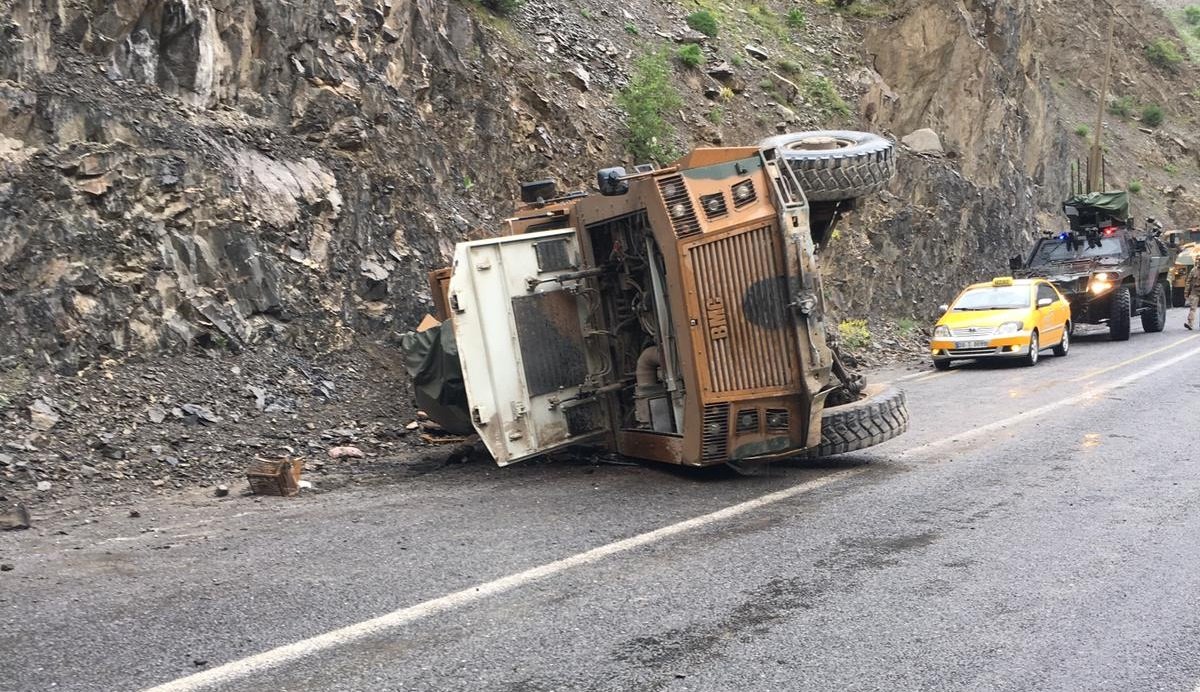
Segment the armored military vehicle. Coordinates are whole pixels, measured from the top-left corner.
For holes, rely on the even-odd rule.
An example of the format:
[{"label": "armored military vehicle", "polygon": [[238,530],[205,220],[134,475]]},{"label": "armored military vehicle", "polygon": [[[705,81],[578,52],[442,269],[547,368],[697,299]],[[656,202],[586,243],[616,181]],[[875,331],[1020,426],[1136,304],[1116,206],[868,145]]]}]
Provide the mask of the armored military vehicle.
[{"label": "armored military vehicle", "polygon": [[1169,282],[1171,290],[1171,301],[1173,307],[1183,307],[1185,303],[1185,282],[1187,277],[1196,261],[1196,256],[1200,250],[1200,228],[1169,230],[1163,236],[1165,242],[1171,247],[1179,249],[1176,260],[1169,273]]},{"label": "armored military vehicle", "polygon": [[[817,256],[841,216],[852,209],[857,198],[879,191],[895,173],[893,142],[874,135],[854,132],[807,132],[775,137],[749,148],[699,148],[667,167],[609,168],[597,174],[598,194],[559,194],[551,180],[523,185],[521,205],[496,237],[457,245],[452,268],[433,273],[431,281],[442,324],[406,337],[406,352],[421,396],[453,424],[468,421],[501,466],[571,445],[594,445],[626,456],[686,466],[728,465],[747,471],[760,461],[801,455],[822,456],[858,450],[887,440],[905,431],[909,417],[900,390],[869,385],[845,369],[829,336]],[[460,417],[451,414],[458,388],[444,385],[453,367],[461,367]],[[451,341],[458,358],[446,359],[436,344]]]},{"label": "armored military vehicle", "polygon": [[1012,261],[1013,270],[1024,277],[1042,277],[1050,280],[1071,302],[1072,327],[1079,324],[1107,324],[1112,340],[1129,339],[1132,316],[1139,316],[1145,332],[1158,332],[1164,329],[1169,298],[1168,273],[1175,260],[1175,250],[1162,241],[1160,228],[1150,220],[1148,229],[1137,230],[1130,218],[1127,192],[1077,194],[1066,201],[1062,207],[1070,223],[1069,230],[1049,233],[1038,240],[1027,258],[1015,257]]}]

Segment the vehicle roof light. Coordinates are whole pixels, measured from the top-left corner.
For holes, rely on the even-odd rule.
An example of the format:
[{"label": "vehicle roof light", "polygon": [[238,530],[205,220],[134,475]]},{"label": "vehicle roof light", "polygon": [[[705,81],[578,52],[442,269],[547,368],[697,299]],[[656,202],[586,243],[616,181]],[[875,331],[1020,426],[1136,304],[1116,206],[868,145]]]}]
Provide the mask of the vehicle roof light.
[{"label": "vehicle roof light", "polygon": [[1006,286],[1012,286],[1015,280],[1011,277],[997,277],[993,279],[992,284],[999,287]]}]

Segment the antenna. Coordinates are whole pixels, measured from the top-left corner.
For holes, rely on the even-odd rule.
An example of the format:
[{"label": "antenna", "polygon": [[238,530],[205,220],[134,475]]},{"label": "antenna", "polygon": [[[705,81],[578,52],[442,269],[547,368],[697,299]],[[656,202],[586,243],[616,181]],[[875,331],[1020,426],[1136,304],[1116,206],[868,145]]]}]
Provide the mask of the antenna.
[{"label": "antenna", "polygon": [[1115,9],[1110,6],[1110,14],[1108,27],[1106,57],[1098,108],[1097,122],[1089,158],[1087,174],[1087,192],[1101,192],[1104,184],[1103,177],[1103,160],[1102,137],[1107,99],[1110,81],[1116,17]]}]

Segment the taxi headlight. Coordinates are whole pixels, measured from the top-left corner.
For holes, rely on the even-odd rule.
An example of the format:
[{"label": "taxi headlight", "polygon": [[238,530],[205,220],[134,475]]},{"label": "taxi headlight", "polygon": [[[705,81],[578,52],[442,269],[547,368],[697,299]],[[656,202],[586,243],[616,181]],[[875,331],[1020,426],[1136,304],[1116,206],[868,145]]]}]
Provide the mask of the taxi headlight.
[{"label": "taxi headlight", "polygon": [[938,339],[948,339],[952,336],[948,327],[944,325],[940,325],[935,328],[933,336]]},{"label": "taxi headlight", "polygon": [[1007,336],[1016,334],[1022,331],[1024,325],[1020,322],[1007,322],[1000,325],[997,329],[996,336]]}]

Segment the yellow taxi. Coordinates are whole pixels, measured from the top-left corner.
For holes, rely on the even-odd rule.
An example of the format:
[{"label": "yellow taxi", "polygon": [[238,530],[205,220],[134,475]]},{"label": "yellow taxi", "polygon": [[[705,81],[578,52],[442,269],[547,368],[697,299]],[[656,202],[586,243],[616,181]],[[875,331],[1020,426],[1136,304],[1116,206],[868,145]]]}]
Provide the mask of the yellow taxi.
[{"label": "yellow taxi", "polygon": [[937,369],[946,371],[954,360],[994,359],[1019,359],[1027,365],[1036,365],[1043,350],[1052,347],[1055,355],[1065,356],[1069,353],[1071,333],[1071,305],[1052,284],[1044,279],[1014,279],[1010,277],[999,277],[990,282],[971,285],[961,292],[952,304],[941,306],[943,315],[936,323],[930,347],[932,360]]}]

